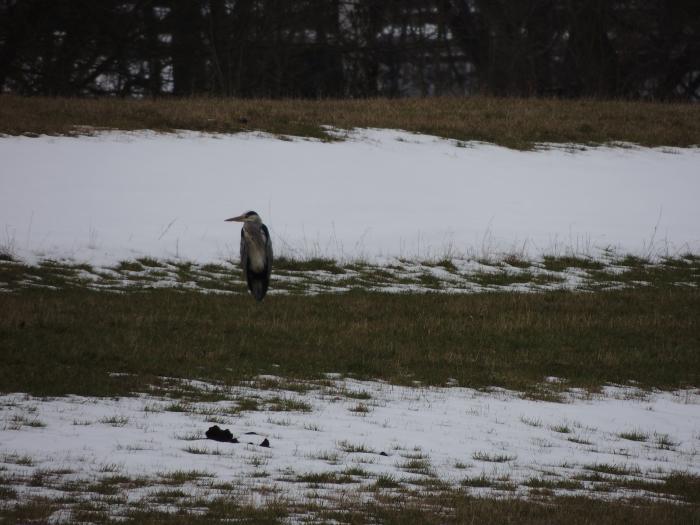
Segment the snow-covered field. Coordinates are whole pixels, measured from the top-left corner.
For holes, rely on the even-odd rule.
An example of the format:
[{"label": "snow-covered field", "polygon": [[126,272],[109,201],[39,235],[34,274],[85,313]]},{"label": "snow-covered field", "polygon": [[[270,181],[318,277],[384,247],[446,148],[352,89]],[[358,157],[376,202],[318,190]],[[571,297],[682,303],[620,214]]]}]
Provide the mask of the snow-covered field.
[{"label": "snow-covered field", "polygon": [[[209,487],[208,496],[218,493],[210,485],[232,483],[243,493],[264,492],[270,496],[297,499],[373,485],[379,480],[394,480],[397,488],[435,479],[456,487],[466,482],[474,493],[528,494],[527,485],[540,480],[564,486],[556,493],[589,493],[613,480],[656,482],[676,472],[700,475],[700,391],[646,392],[632,388],[608,387],[600,394],[570,391],[563,404],[526,400],[516,393],[500,389],[487,392],[458,387],[438,388],[392,386],[384,383],[336,379],[325,383],[294,383],[295,392],[282,389],[291,385],[275,377],[264,377],[261,384],[230,388],[192,381],[186,388],[218,393],[222,400],[211,402],[186,402],[155,395],[116,399],[75,397],[40,399],[21,394],[0,396],[0,458],[8,474],[26,482],[42,472],[51,481],[16,485],[24,496],[50,495],[70,481],[94,482],[117,474],[145,480],[128,498],[147,500],[169,476],[196,471],[189,488],[194,491],[199,483]],[[221,443],[205,439],[203,434],[213,423],[231,430],[241,443]],[[613,485],[607,496],[626,496],[634,492]],[[236,407],[253,402],[258,410],[239,412]],[[267,437],[270,448],[258,446]],[[173,380],[171,386],[175,392],[180,384]]]},{"label": "snow-covered field", "polygon": [[325,143],[312,140],[284,140],[260,134],[217,135],[108,132],[85,137],[2,137],[0,145],[0,247],[29,262],[42,258],[72,258],[101,266],[141,256],[211,262],[238,257],[238,228],[222,220],[249,209],[257,210],[271,229],[276,253],[300,257],[379,260],[395,257],[426,259],[453,255],[490,256],[503,252],[535,255],[570,252],[594,255],[608,247],[645,256],[700,251],[700,149],[586,148],[557,146],[527,153],[484,144],[464,143],[390,130],[357,130],[343,142]]},{"label": "snow-covered field", "polygon": [[[558,147],[526,152],[387,130],[357,130],[344,141],[283,140],[260,134],[219,135],[104,132],[90,137],[1,137],[0,147],[0,250],[29,263],[47,259],[69,259],[102,267],[141,257],[173,261],[219,262],[237,259],[239,232],[223,219],[254,208],[271,228],[276,254],[305,258],[316,257],[383,262],[404,258],[404,264],[446,257],[473,257],[512,253],[531,255],[574,253],[596,256],[607,248],[654,257],[700,251],[700,149],[592,148]],[[655,483],[676,472],[700,476],[700,391],[646,392],[612,386],[597,395],[569,390],[565,403],[534,402],[508,390],[478,391],[462,388],[399,387],[381,383],[335,379],[327,383],[308,383],[299,392],[253,385],[230,388],[194,383],[198,389],[219,391],[225,401],[179,403],[161,393],[117,399],[71,397],[38,399],[21,393],[0,395],[0,469],[20,495],[60,495],[65,484],[121,474],[147,480],[128,497],[148,499],[169,474],[195,471],[189,486],[212,495],[212,482],[233,482],[242,490],[298,498],[382,482],[404,487],[427,479],[468,486],[476,493],[527,494],[527,483],[540,479],[567,493],[591,493],[610,480],[615,497],[629,494],[630,479]],[[232,430],[242,443],[219,443],[204,439],[204,431],[214,423]],[[258,410],[238,410],[245,399],[253,399]],[[444,272],[441,268],[425,267],[420,272]],[[264,436],[272,447],[259,447]]]}]

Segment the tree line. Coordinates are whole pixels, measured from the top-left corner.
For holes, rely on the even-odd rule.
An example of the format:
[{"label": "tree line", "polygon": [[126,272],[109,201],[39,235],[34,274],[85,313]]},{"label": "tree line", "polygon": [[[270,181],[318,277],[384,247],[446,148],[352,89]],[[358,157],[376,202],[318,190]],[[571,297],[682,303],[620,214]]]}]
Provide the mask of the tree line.
[{"label": "tree line", "polygon": [[0,92],[52,96],[135,96],[144,97],[204,95],[246,97],[345,97],[462,95],[478,93],[502,96],[536,96],[687,100],[700,100],[700,2],[694,0],[139,0],[0,0]]}]

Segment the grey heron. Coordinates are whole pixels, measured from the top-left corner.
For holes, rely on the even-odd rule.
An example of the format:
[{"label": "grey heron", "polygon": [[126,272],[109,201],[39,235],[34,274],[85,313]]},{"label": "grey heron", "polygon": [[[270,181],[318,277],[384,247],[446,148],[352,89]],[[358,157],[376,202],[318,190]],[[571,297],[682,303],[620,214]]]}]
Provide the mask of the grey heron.
[{"label": "grey heron", "polygon": [[239,216],[226,219],[227,222],[242,222],[240,249],[240,262],[250,292],[257,301],[262,301],[268,289],[272,266],[273,258],[272,245],[268,229],[256,212],[249,211]]}]

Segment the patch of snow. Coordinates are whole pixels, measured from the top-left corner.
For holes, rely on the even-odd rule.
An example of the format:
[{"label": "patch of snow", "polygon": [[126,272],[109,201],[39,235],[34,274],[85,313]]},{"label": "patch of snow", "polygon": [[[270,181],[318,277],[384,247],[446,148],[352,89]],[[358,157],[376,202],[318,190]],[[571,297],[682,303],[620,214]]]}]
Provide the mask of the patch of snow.
[{"label": "patch of snow", "polygon": [[0,137],[0,247],[30,262],[43,258],[68,258],[105,266],[141,256],[202,261],[237,259],[239,234],[225,218],[249,209],[257,210],[271,229],[276,253],[299,257],[382,260],[393,256],[421,260],[463,255],[489,257],[499,253],[590,253],[612,246],[624,251],[643,254],[700,250],[700,210],[695,199],[700,192],[700,149],[664,149],[600,147],[574,152],[549,145],[545,150],[522,152],[482,143],[457,148],[454,141],[393,130],[352,130],[345,142],[327,143],[311,140],[282,141],[261,133],[218,135],[193,133],[105,132],[79,137]]},{"label": "patch of snow", "polygon": [[[21,393],[0,396],[0,460],[7,476],[30,478],[33,472],[68,467],[71,479],[94,480],[112,472],[156,480],[162,475],[178,471],[201,471],[217,482],[234,482],[242,486],[275,488],[292,497],[304,497],[306,486],[293,480],[307,473],[341,473],[351,467],[360,467],[367,474],[356,481],[370,485],[378,475],[388,475],[405,484],[424,475],[406,471],[405,462],[419,456],[433,476],[456,486],[465,478],[506,476],[515,484],[546,476],[568,480],[598,465],[612,465],[626,469],[632,476],[655,480],[676,471],[700,475],[700,391],[657,392],[625,387],[607,387],[600,395],[571,390],[562,404],[523,399],[518,393],[498,388],[482,391],[459,387],[402,387],[381,382],[345,380],[328,373],[331,383],[308,383],[309,390],[300,393],[269,387],[257,390],[252,383],[231,388],[189,380],[186,387],[226,394],[228,401],[188,403],[185,411],[168,410],[175,400],[151,395],[115,399],[72,396],[57,398],[38,398]],[[259,410],[235,414],[236,398],[265,400],[276,397],[309,404],[310,412]],[[213,413],[220,428],[228,428],[242,443],[236,444],[214,442],[203,437]],[[626,439],[620,435],[628,431],[648,436],[643,442]],[[20,464],[12,458],[28,456],[32,465]],[[48,495],[52,487],[25,489]],[[272,443],[269,449],[258,446],[265,437]],[[35,421],[45,426],[28,426],[21,421]],[[257,379],[274,382],[274,375]],[[660,446],[661,440],[671,443],[669,447]],[[324,487],[332,492],[344,487]]]}]

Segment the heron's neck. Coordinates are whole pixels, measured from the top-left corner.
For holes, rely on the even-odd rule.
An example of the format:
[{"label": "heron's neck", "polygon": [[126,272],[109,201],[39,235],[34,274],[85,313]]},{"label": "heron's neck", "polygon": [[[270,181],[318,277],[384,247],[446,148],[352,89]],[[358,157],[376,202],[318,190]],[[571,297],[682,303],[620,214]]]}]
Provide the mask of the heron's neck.
[{"label": "heron's neck", "polygon": [[252,234],[260,232],[262,223],[257,221],[255,222],[245,222],[243,226],[243,227],[247,232]]}]

